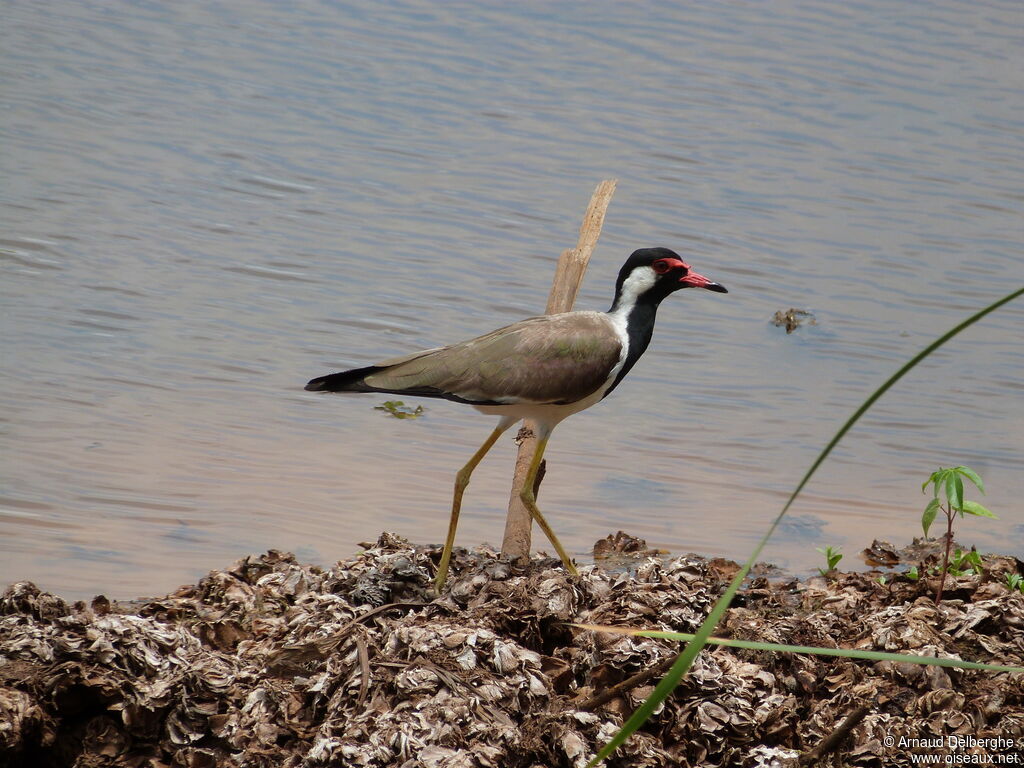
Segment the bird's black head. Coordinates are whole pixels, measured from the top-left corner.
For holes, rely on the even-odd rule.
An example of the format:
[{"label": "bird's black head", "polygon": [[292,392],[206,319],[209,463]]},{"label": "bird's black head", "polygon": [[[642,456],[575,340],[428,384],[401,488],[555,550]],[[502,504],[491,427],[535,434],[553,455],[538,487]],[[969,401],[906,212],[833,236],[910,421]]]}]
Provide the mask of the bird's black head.
[{"label": "bird's black head", "polygon": [[698,287],[717,292],[728,293],[725,287],[697,273],[672,250],[665,248],[647,248],[634,251],[620,270],[616,285],[615,306],[626,300],[631,304],[641,299],[657,304],[667,296],[677,290],[688,287]]}]

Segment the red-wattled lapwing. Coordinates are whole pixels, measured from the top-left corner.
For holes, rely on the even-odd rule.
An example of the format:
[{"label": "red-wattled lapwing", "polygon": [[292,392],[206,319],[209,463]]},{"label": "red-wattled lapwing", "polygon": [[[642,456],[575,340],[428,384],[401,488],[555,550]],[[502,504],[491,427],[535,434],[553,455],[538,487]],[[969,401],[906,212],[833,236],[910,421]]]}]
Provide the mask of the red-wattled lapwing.
[{"label": "red-wattled lapwing", "polygon": [[307,383],[305,390],[335,392],[375,392],[441,398],[471,405],[483,413],[501,417],[496,428],[456,476],[449,529],[435,581],[439,593],[445,582],[463,496],[472,472],[504,431],[523,418],[534,419],[540,434],[521,494],[523,503],[549,539],[569,573],[577,574],[575,567],[536,505],[533,487],[548,439],[557,423],[605,398],[619,383],[646,350],[651,339],[658,306],[666,296],[684,287],[698,287],[726,294],[726,288],[696,273],[674,252],[663,247],[635,250],[619,271],[613,304],[609,312],[578,311],[530,318],[458,344],[421,351],[365,367],[318,377]]}]

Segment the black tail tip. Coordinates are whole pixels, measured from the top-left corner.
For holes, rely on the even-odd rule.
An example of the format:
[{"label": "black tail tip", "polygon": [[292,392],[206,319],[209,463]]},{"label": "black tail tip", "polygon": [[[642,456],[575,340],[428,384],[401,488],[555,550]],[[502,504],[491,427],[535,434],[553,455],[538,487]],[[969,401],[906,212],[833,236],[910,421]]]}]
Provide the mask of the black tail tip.
[{"label": "black tail tip", "polygon": [[310,391],[325,391],[326,377],[319,377],[309,381],[305,386],[303,390]]},{"label": "black tail tip", "polygon": [[307,391],[350,392],[354,391],[358,392],[373,391],[365,386],[362,381],[365,376],[377,370],[373,365],[368,367],[333,373],[312,379],[303,387]]}]

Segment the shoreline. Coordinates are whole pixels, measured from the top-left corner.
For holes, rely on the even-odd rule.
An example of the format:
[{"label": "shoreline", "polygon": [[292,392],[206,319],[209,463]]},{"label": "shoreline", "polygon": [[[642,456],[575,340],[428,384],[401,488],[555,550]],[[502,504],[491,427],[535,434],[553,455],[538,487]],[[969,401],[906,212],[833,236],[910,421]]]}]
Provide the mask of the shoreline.
[{"label": "shoreline", "polygon": [[[524,567],[513,566],[488,549],[455,550],[451,587],[439,598],[429,588],[439,552],[384,533],[374,546],[329,569],[299,563],[293,555],[275,552],[243,559],[163,598],[116,602],[101,597],[72,606],[21,581],[0,596],[0,757],[12,766],[84,765],[147,766],[389,766],[441,768],[583,766],[646,696],[659,674],[622,689],[623,683],[674,658],[680,645],[668,641],[595,633],[568,626],[572,622],[694,631],[738,566],[723,559],[637,557],[628,573],[587,565],[571,580],[554,560],[534,558]],[[664,707],[605,764],[610,766],[729,765],[797,765],[798,756],[819,746],[859,708],[867,708],[834,748],[854,765],[910,765],[913,753],[998,755],[1005,752],[997,739],[1024,739],[1024,675],[708,647]],[[1000,582],[1024,566],[1014,557],[985,556],[983,573],[948,580],[942,605],[935,607],[927,579],[880,584],[870,572],[835,573],[834,578],[754,577],[741,592],[715,634],[734,638],[958,656],[970,660],[1024,666],[1024,594]],[[926,737],[961,737],[949,746],[927,746]]]}]

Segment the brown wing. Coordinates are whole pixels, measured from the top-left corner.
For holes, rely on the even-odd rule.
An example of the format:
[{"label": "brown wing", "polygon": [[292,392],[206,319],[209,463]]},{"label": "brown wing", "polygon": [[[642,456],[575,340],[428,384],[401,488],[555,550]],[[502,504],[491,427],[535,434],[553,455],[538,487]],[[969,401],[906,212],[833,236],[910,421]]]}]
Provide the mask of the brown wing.
[{"label": "brown wing", "polygon": [[363,380],[367,386],[384,391],[429,394],[475,403],[566,403],[582,399],[602,386],[621,357],[622,347],[617,333],[605,315],[595,312],[574,312],[528,319],[465,342],[379,363]]}]

